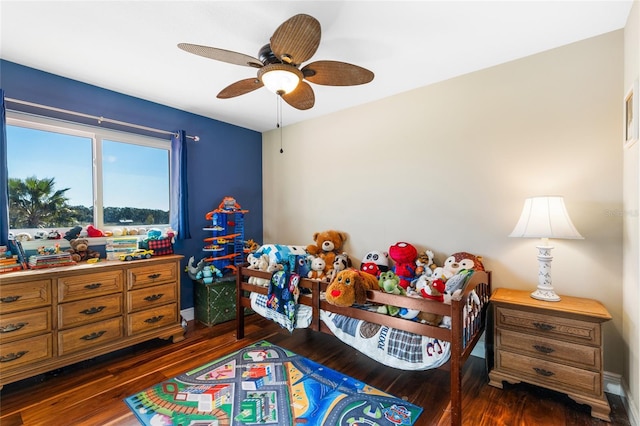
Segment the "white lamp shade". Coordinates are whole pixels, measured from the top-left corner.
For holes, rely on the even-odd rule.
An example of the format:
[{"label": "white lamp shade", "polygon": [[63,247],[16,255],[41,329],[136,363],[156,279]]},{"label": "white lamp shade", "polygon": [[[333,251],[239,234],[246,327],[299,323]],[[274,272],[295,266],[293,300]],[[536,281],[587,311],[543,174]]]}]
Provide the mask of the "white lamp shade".
[{"label": "white lamp shade", "polygon": [[512,237],[535,238],[580,239],[584,239],[574,226],[568,214],[562,196],[540,196],[526,199],[524,205],[520,218],[513,231],[509,236]]}]

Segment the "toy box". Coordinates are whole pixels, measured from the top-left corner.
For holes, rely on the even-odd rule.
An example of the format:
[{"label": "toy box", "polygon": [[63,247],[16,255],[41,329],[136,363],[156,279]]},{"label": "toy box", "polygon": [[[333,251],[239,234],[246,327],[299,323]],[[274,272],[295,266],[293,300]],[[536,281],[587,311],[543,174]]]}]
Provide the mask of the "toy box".
[{"label": "toy box", "polygon": [[199,281],[194,280],[195,314],[196,320],[208,326],[210,326],[235,319],[236,315],[236,275],[229,275],[215,280],[209,284],[205,284]]},{"label": "toy box", "polygon": [[153,250],[153,255],[156,256],[166,255],[173,254],[173,245],[170,238],[163,238],[155,240],[147,240],[148,249]]}]

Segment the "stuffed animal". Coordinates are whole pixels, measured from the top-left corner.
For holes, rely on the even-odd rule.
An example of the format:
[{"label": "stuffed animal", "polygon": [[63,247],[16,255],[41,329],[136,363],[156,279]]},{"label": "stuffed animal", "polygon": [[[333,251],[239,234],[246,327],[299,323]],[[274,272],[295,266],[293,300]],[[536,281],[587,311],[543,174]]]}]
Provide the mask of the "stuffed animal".
[{"label": "stuffed animal", "polygon": [[[380,274],[378,281],[381,290],[387,293],[397,295],[406,295],[406,291],[400,286],[400,279],[395,273],[391,271],[387,271]],[[397,316],[400,312],[400,308],[396,306],[387,305],[383,305],[377,308],[377,312],[383,314],[387,314],[391,316]]]},{"label": "stuffed animal", "polygon": [[467,252],[457,252],[448,257],[445,261],[443,267],[444,270],[449,272],[452,275],[464,269],[469,270],[485,271],[484,266],[482,262],[482,257],[471,254]]},{"label": "stuffed animal", "polygon": [[423,253],[419,254],[416,260],[416,276],[420,276],[424,274],[425,275],[430,276],[433,270],[436,266],[433,260],[434,258],[434,254],[432,250],[427,250]]},{"label": "stuffed animal", "polygon": [[100,230],[96,228],[92,225],[88,225],[87,228],[88,237],[103,237],[104,235],[103,231]]},{"label": "stuffed animal", "polygon": [[446,287],[446,281],[443,277],[439,276],[432,276],[428,277],[425,275],[421,275],[416,283],[416,291],[422,295],[422,297],[440,302],[444,302],[444,295]]},{"label": "stuffed animal", "polygon": [[389,271],[389,256],[387,252],[374,251],[370,251],[362,258],[360,269],[363,271],[373,275],[379,277],[381,273]]},{"label": "stuffed animal", "polygon": [[70,244],[71,248],[67,250],[71,255],[73,260],[76,262],[84,261],[95,258],[100,258],[100,253],[89,248],[89,244],[87,239],[81,238],[71,239]]},{"label": "stuffed animal", "polygon": [[307,278],[318,280],[325,280],[327,277],[326,271],[327,263],[323,255],[319,255],[317,256],[309,256],[310,263],[311,269],[307,274]]},{"label": "stuffed animal", "polygon": [[[270,266],[270,260],[268,255],[264,254],[257,256],[250,254],[248,258],[250,264],[248,268],[260,271],[267,272]],[[268,286],[269,280],[264,278],[252,276],[246,281],[250,284],[253,284],[261,286]]]},{"label": "stuffed animal", "polygon": [[64,238],[70,241],[79,237],[81,232],[82,232],[82,227],[80,226],[75,226],[65,233]]},{"label": "stuffed animal", "polygon": [[[437,301],[444,302],[445,281],[444,277],[433,274],[430,277],[423,273],[416,282],[416,292],[421,296],[428,299]],[[419,321],[430,325],[437,326],[441,324],[444,317],[441,315],[430,312],[421,312],[418,313],[417,318]]]},{"label": "stuffed animal", "polygon": [[343,307],[349,307],[355,303],[364,304],[367,299],[366,291],[373,290],[379,291],[380,287],[377,279],[373,276],[353,268],[349,268],[338,273],[334,279],[329,285],[326,290],[326,299],[328,303]]},{"label": "stuffed animal", "polygon": [[411,283],[415,278],[416,262],[418,255],[416,248],[408,242],[398,242],[390,247],[389,251],[389,255],[394,262],[395,262],[394,271],[401,279],[400,286],[405,290],[410,287]]},{"label": "stuffed animal", "polygon": [[306,248],[307,253],[316,256],[322,253],[324,254],[324,258],[327,264],[328,265],[332,266],[336,255],[340,252],[347,237],[345,233],[333,230],[328,230],[326,231],[314,233],[313,237],[315,244],[309,245]]},{"label": "stuffed animal", "polygon": [[332,269],[329,272],[327,276],[328,281],[332,281],[336,274],[341,271],[351,267],[351,261],[346,252],[342,252],[344,253],[337,254],[334,260]]}]

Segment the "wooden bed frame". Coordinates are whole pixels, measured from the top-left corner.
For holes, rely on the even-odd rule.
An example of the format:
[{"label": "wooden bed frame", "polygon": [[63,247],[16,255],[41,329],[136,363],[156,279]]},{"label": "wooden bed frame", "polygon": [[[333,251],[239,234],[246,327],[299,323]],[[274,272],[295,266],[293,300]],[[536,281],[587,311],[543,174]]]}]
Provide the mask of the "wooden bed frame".
[{"label": "wooden bed frame", "polygon": [[[320,309],[346,316],[450,342],[451,352],[450,360],[440,368],[450,370],[451,424],[457,426],[462,424],[462,367],[470,355],[485,328],[489,299],[491,295],[491,272],[475,271],[461,295],[452,299],[450,304],[368,290],[367,297],[370,303],[399,306],[451,317],[451,328],[442,328],[351,307],[343,308],[328,303],[321,298],[321,294],[329,283],[304,278],[300,280],[299,287],[308,289],[311,296],[300,296],[299,303],[312,307],[312,320],[309,328],[316,331],[332,334],[330,330],[320,319]],[[244,338],[244,320],[245,308],[251,308],[249,292],[267,294],[267,287],[247,283],[250,276],[270,280],[271,273],[258,271],[242,266],[237,268],[236,279],[237,292],[236,309],[237,339]],[[465,315],[468,306],[472,306],[473,297],[470,295],[473,290],[482,303],[480,309],[471,315]]]}]

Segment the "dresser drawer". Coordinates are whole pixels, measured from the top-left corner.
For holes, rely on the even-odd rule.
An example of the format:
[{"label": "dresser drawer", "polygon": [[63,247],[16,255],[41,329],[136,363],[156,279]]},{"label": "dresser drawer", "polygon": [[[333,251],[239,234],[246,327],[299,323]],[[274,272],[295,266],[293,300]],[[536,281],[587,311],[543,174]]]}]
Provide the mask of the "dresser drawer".
[{"label": "dresser drawer", "polygon": [[62,277],[58,279],[58,303],[89,298],[97,296],[119,292],[123,291],[123,274],[120,270],[112,271]]},{"label": "dresser drawer", "polygon": [[532,332],[539,335],[550,338],[555,338],[566,341],[583,344],[589,344],[595,346],[599,346],[601,342],[600,329],[600,324],[597,323],[553,316],[520,310],[516,310],[503,307],[496,307],[496,327],[525,332]]},{"label": "dresser drawer", "polygon": [[595,396],[602,396],[601,378],[600,373],[546,361],[500,349],[496,355],[496,367],[502,371],[515,373],[519,377],[531,383],[543,386],[547,388],[573,393],[578,392]]},{"label": "dresser drawer", "polygon": [[171,284],[166,284],[129,291],[127,294],[128,304],[128,311],[132,312],[169,303],[176,302],[177,296],[177,283],[169,283]]},{"label": "dresser drawer", "polygon": [[496,340],[498,347],[525,354],[542,359],[552,361],[556,361],[582,368],[598,371],[601,369],[601,352],[599,347],[580,345],[542,337],[534,335],[520,333],[508,330],[498,329],[496,332]]},{"label": "dresser drawer", "polygon": [[122,315],[123,311],[122,304],[122,293],[107,295],[79,301],[66,303],[58,305],[58,320],[59,328],[63,329],[93,322],[118,315]]},{"label": "dresser drawer", "polygon": [[51,331],[52,327],[51,314],[51,307],[44,307],[23,312],[19,312],[10,314],[3,314],[0,318],[0,342],[4,343],[28,336]]},{"label": "dresser drawer", "polygon": [[52,335],[50,333],[43,335],[24,339],[7,343],[3,342],[0,348],[0,371],[5,373],[16,368],[29,364],[45,360],[52,357]]},{"label": "dresser drawer", "polygon": [[9,284],[0,284],[0,314],[49,305],[51,304],[51,280],[37,280],[25,282]]},{"label": "dresser drawer", "polygon": [[128,316],[128,335],[140,334],[153,329],[176,324],[178,320],[177,315],[177,306],[174,302],[173,304],[166,305],[138,312]]},{"label": "dresser drawer", "polygon": [[176,263],[164,263],[162,264],[155,264],[147,266],[136,267],[129,269],[129,280],[128,284],[130,290],[169,282],[178,282],[178,269]]},{"label": "dresser drawer", "polygon": [[58,354],[63,355],[93,348],[98,347],[111,341],[117,340],[123,337],[123,322],[122,317],[118,317],[99,322],[58,332]]}]

